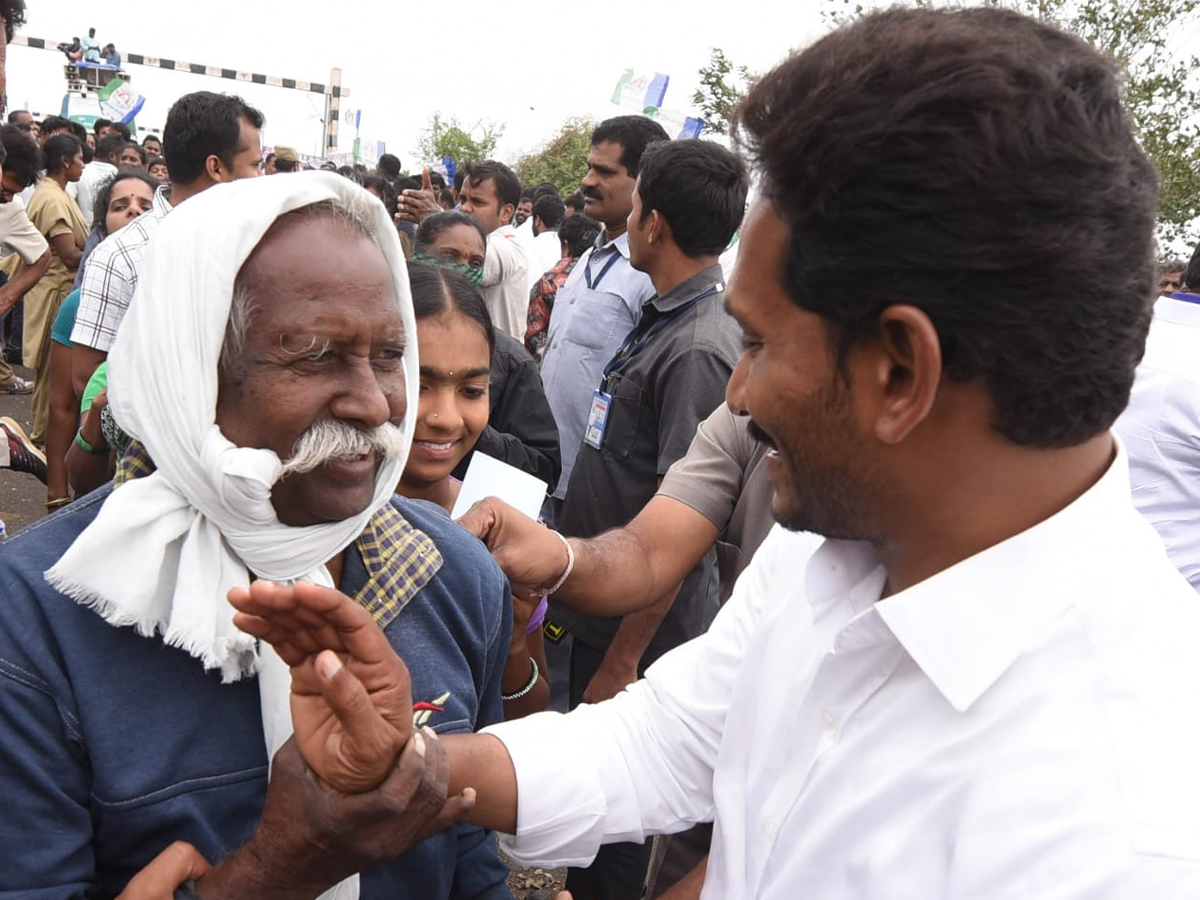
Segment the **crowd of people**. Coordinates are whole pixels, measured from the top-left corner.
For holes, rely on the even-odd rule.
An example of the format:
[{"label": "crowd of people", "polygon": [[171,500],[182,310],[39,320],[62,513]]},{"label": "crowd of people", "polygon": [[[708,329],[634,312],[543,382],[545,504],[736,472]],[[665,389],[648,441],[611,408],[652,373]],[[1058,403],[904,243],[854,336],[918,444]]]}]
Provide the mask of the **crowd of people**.
[{"label": "crowd of people", "polygon": [[[306,164],[292,147],[261,145],[266,115],[236,96],[196,91],[174,102],[160,137],[13,111],[0,129],[0,313],[32,383],[0,367],[0,390],[32,393],[32,431],[0,418],[9,468],[45,482],[47,518],[0,543],[1,895],[48,897],[510,898],[496,839],[516,862],[563,867],[573,900],[836,897],[1200,898],[1199,727],[1187,713],[1200,699],[1200,362],[1200,258],[1155,261],[1156,177],[1122,108],[1114,65],[1082,41],[1010,10],[984,9],[890,9],[838,28],[759,78],[734,116],[734,146],[670,138],[652,117],[620,115],[597,124],[579,186],[527,185],[501,160],[463,161],[451,179],[384,154],[376,167]],[[488,456],[544,483],[539,521],[490,496],[453,520],[474,455]],[[22,0],[0,0],[9,41],[22,19]]]}]

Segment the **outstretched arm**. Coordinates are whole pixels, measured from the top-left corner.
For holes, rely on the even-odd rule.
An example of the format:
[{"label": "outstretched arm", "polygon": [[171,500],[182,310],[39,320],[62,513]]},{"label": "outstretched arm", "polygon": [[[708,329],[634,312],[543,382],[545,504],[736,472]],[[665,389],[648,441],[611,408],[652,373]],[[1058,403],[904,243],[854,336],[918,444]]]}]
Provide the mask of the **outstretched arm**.
[{"label": "outstretched arm", "polygon": [[[237,627],[271,644],[292,669],[292,710],[296,741],[306,762],[323,779],[341,790],[362,790],[375,786],[394,766],[397,747],[403,748],[411,731],[411,695],[408,671],[368,612],[338,591],[309,584],[289,586],[257,582],[248,590],[231,590],[229,600],[239,611],[234,620]],[[455,814],[479,825],[511,833],[516,827],[516,775],[501,741],[487,735],[448,735],[439,739],[449,759],[448,788]]]},{"label": "outstretched arm", "polygon": [[[570,576],[553,594],[556,601],[588,615],[624,615],[650,607],[673,590],[712,546],[718,535],[718,528],[704,516],[680,501],[657,494],[630,524],[587,539],[570,538],[576,561]],[[567,556],[556,535],[496,498],[488,498],[473,505],[458,522],[483,540],[510,580],[514,593],[534,594],[552,587],[566,569]]]}]

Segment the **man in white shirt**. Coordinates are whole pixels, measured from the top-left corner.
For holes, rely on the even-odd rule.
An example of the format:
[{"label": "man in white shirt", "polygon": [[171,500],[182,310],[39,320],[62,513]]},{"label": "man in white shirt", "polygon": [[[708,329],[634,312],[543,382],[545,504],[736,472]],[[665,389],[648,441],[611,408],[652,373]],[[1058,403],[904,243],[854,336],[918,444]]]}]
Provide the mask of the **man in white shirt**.
[{"label": "man in white shirt", "polygon": [[1157,298],[1144,358],[1139,365],[1130,404],[1114,427],[1128,451],[1134,503],[1161,536],[1171,560],[1196,590],[1200,592],[1200,246],[1183,272],[1183,289]]},{"label": "man in white shirt", "polygon": [[527,325],[529,261],[528,248],[511,224],[521,191],[519,180],[508,166],[493,160],[467,165],[467,175],[460,193],[460,209],[477,219],[488,234],[484,268],[482,295],[495,327],[504,331],[518,340],[523,340]]},{"label": "man in white shirt", "polygon": [[[469,819],[514,834],[507,847],[518,860],[557,865],[585,863],[601,845],[715,820],[703,898],[1010,898],[1190,900],[1200,895],[1200,719],[1200,606],[1131,502],[1125,452],[1109,430],[1127,402],[1148,326],[1157,179],[1133,134],[1112,63],[1081,40],[1004,9],[890,9],[835,31],[760,78],[739,109],[736,126],[764,187],[746,217],[726,305],[744,327],[744,351],[727,389],[731,409],[751,415],[751,432],[767,445],[775,528],[708,633],[664,656],[635,686],[608,702],[501,724],[480,735],[447,737],[451,791],[475,788]],[[319,774],[390,734],[391,748],[353,767],[382,779],[407,737],[405,676],[367,612],[335,593],[261,589],[239,624],[275,643],[293,668],[297,735],[327,727],[334,708],[344,742],[314,738],[305,757]],[[808,558],[803,530],[828,537]]]},{"label": "man in white shirt", "polygon": [[126,143],[120,135],[115,132],[111,132],[99,141],[93,160],[85,165],[78,181],[68,185],[68,193],[74,196],[89,227],[93,224],[95,198],[104,185],[117,173],[120,154]]},{"label": "man in white shirt", "polygon": [[533,237],[532,242],[533,261],[532,270],[537,273],[534,285],[547,272],[560,262],[564,254],[561,240],[558,235],[558,228],[564,218],[565,208],[557,194],[544,194],[535,200],[531,216]]}]

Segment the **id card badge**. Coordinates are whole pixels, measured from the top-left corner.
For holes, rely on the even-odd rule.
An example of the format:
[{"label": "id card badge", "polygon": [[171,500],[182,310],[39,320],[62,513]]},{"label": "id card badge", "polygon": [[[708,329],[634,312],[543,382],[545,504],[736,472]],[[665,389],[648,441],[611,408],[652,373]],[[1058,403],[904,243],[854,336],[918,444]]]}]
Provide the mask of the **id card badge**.
[{"label": "id card badge", "polygon": [[601,447],[604,439],[612,398],[610,394],[598,389],[594,391],[586,428],[584,434],[584,442],[598,451]]}]

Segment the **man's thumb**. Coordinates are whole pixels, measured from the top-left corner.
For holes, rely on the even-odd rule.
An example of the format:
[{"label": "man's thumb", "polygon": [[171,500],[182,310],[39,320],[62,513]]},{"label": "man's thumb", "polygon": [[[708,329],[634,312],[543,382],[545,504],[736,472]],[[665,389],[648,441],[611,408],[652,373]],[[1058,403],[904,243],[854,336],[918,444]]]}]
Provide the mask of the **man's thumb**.
[{"label": "man's thumb", "polygon": [[428,167],[423,167],[422,184],[422,190],[428,191],[432,191],[432,185],[430,177],[430,171]]}]

